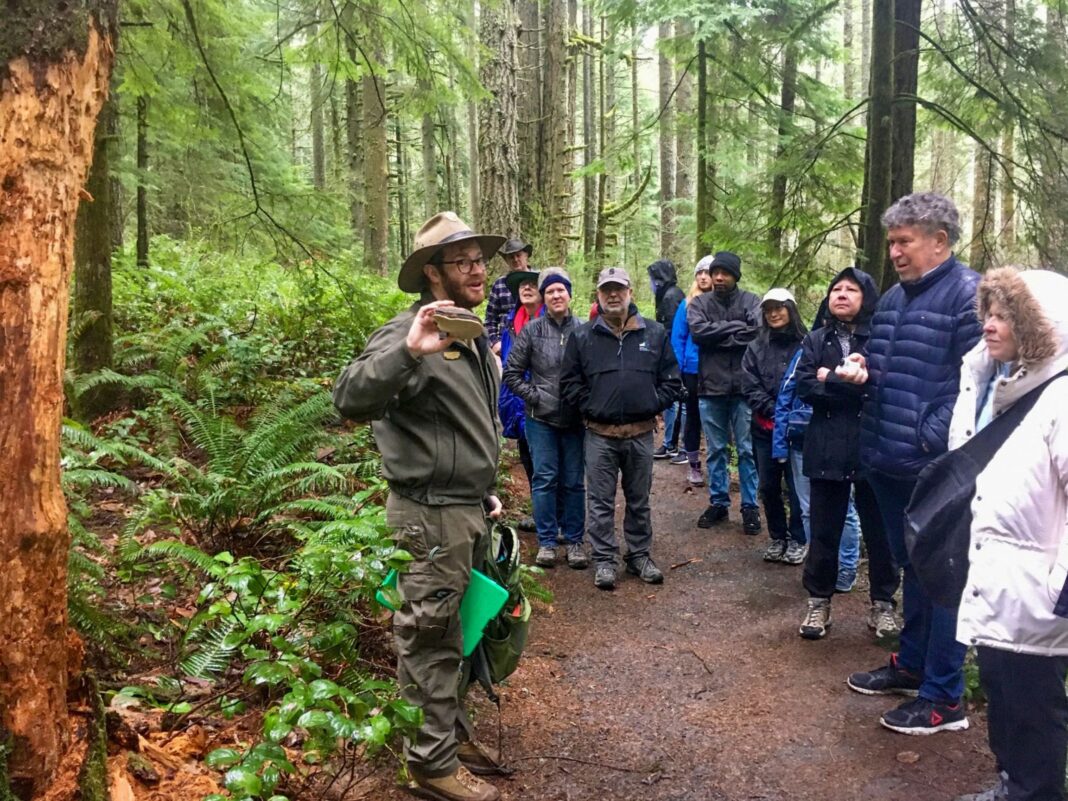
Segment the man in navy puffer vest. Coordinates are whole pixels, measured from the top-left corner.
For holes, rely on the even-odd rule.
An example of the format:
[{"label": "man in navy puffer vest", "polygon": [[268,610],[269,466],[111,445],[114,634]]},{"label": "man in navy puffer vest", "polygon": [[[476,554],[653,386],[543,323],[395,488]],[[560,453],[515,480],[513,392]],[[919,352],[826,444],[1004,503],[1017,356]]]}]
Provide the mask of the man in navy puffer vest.
[{"label": "man in navy puffer vest", "polygon": [[977,343],[982,330],[974,308],[979,275],[955,259],[952,248],[961,235],[958,211],[950,200],[935,193],[919,193],[900,198],[883,215],[892,261],[900,282],[882,295],[871,323],[866,398],[862,416],[861,460],[880,507],[886,533],[898,565],[904,569],[903,600],[904,625],[901,632],[899,653],[892,655],[889,664],[871,671],[851,674],[847,682],[852,689],[865,694],[915,694],[919,697],[883,714],[880,723],[893,730],[913,735],[968,728],[962,702],[964,647],[955,641],[956,610],[935,606],[922,589],[910,565],[903,540],[904,514],[920,469],[947,449],[948,428],[959,385],[962,357]]}]

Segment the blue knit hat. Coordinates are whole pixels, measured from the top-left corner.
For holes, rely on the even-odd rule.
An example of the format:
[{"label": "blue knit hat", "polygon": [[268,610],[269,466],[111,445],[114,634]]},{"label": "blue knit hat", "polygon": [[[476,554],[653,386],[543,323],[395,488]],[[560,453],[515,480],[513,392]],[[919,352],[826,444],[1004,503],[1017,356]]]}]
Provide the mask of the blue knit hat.
[{"label": "blue knit hat", "polygon": [[567,272],[559,267],[550,267],[542,269],[539,276],[538,287],[539,291],[544,295],[545,290],[550,286],[557,283],[563,284],[567,290],[569,295],[573,295],[571,280]]}]

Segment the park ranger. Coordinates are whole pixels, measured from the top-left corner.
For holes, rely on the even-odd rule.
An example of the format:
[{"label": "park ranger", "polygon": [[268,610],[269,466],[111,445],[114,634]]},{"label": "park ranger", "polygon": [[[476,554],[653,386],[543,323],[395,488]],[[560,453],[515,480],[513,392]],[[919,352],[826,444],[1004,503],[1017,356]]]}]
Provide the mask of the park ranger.
[{"label": "park ranger", "polygon": [[413,554],[410,569],[399,577],[398,587],[403,603],[394,616],[398,681],[403,699],[423,710],[424,722],[416,736],[405,745],[415,795],[445,801],[493,801],[500,796],[495,787],[471,774],[497,773],[497,756],[473,741],[459,695],[463,642],[458,610],[473,568],[478,566],[488,517],[499,516],[501,505],[493,494],[500,447],[500,431],[496,408],[501,376],[479,318],[469,311],[485,299],[486,266],[505,238],[473,233],[453,212],[442,212],[429,219],[416,234],[413,251],[403,264],[397,280],[401,290],[421,295],[409,308],[371,335],[364,351],[342,373],[333,392],[336,408],[347,418],[371,422],[388,485],[387,518],[399,546]]}]

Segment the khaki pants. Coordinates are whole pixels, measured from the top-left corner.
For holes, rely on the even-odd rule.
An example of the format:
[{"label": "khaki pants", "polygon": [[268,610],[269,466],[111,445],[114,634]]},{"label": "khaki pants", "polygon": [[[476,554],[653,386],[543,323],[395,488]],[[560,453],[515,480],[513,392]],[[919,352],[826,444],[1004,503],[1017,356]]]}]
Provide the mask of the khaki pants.
[{"label": "khaki pants", "polygon": [[403,602],[393,619],[398,681],[402,698],[424,712],[424,723],[414,740],[406,741],[406,756],[409,766],[426,778],[450,775],[457,769],[457,736],[466,738],[467,724],[460,697],[463,643],[459,614],[461,601],[469,582],[472,568],[481,566],[487,523],[481,504],[467,505],[427,506],[391,492],[386,505],[388,524],[393,528],[396,544],[413,555],[409,570],[399,576],[398,588]]}]

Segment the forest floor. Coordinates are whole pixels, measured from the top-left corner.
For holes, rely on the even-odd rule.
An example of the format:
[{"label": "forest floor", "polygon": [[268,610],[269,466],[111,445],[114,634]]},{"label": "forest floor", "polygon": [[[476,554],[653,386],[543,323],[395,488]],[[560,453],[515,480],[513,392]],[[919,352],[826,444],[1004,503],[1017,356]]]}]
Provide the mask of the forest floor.
[{"label": "forest floor", "polygon": [[[501,742],[505,759],[516,769],[510,777],[493,779],[505,801],[624,801],[946,801],[991,784],[995,769],[987,745],[983,711],[970,708],[970,730],[912,738],[882,729],[877,717],[901,698],[861,696],[843,683],[850,672],[884,664],[889,652],[874,642],[864,620],[868,604],[863,573],[856,590],[834,600],[834,626],[824,641],[804,641],[796,634],[805,599],[800,568],[762,562],[767,536],[744,536],[735,504],[730,522],[708,531],[694,525],[706,502],[706,490],[687,486],[684,467],[657,462],[653,486],[654,557],[666,574],[665,584],[651,587],[624,573],[614,593],[595,589],[592,569],[577,572],[562,565],[546,572],[544,581],[555,595],[551,605],[537,603],[527,649],[516,673],[500,688],[502,716],[477,687],[471,691],[480,738],[491,746]],[[221,790],[221,776],[200,761],[210,749],[243,741],[248,732],[210,719],[176,732],[160,731],[160,715],[125,712],[124,717],[142,736],[120,748],[112,735],[110,779],[113,801],[198,801]],[[400,801],[411,797],[397,783],[396,763],[386,756],[369,765],[352,752],[341,780],[285,789],[293,799]],[[146,785],[126,749],[138,750],[160,776]],[[532,535],[523,535],[530,561],[536,547]],[[526,485],[516,469],[514,486]],[[622,517],[622,493],[616,511]]]},{"label": "forest floor", "polygon": [[[595,589],[592,570],[574,571],[562,565],[546,573],[555,601],[537,610],[523,661],[502,690],[503,750],[516,773],[494,781],[505,800],[559,801],[645,799],[649,801],[945,801],[991,784],[995,769],[986,742],[985,716],[972,708],[969,731],[915,738],[881,728],[877,717],[903,698],[858,695],[844,685],[848,673],[884,664],[889,652],[875,643],[864,620],[868,602],[863,584],[834,600],[834,626],[824,641],[804,641],[796,635],[804,603],[800,568],[762,562],[766,536],[744,536],[735,504],[730,522],[711,530],[696,529],[696,519],[707,503],[706,491],[686,486],[684,466],[656,463],[653,489],[654,557],[667,576],[664,584],[653,588],[626,574],[612,593]],[[497,712],[491,704],[479,702],[480,738],[492,745],[498,741]],[[363,797],[396,800],[410,797],[400,789],[380,783]]]}]

